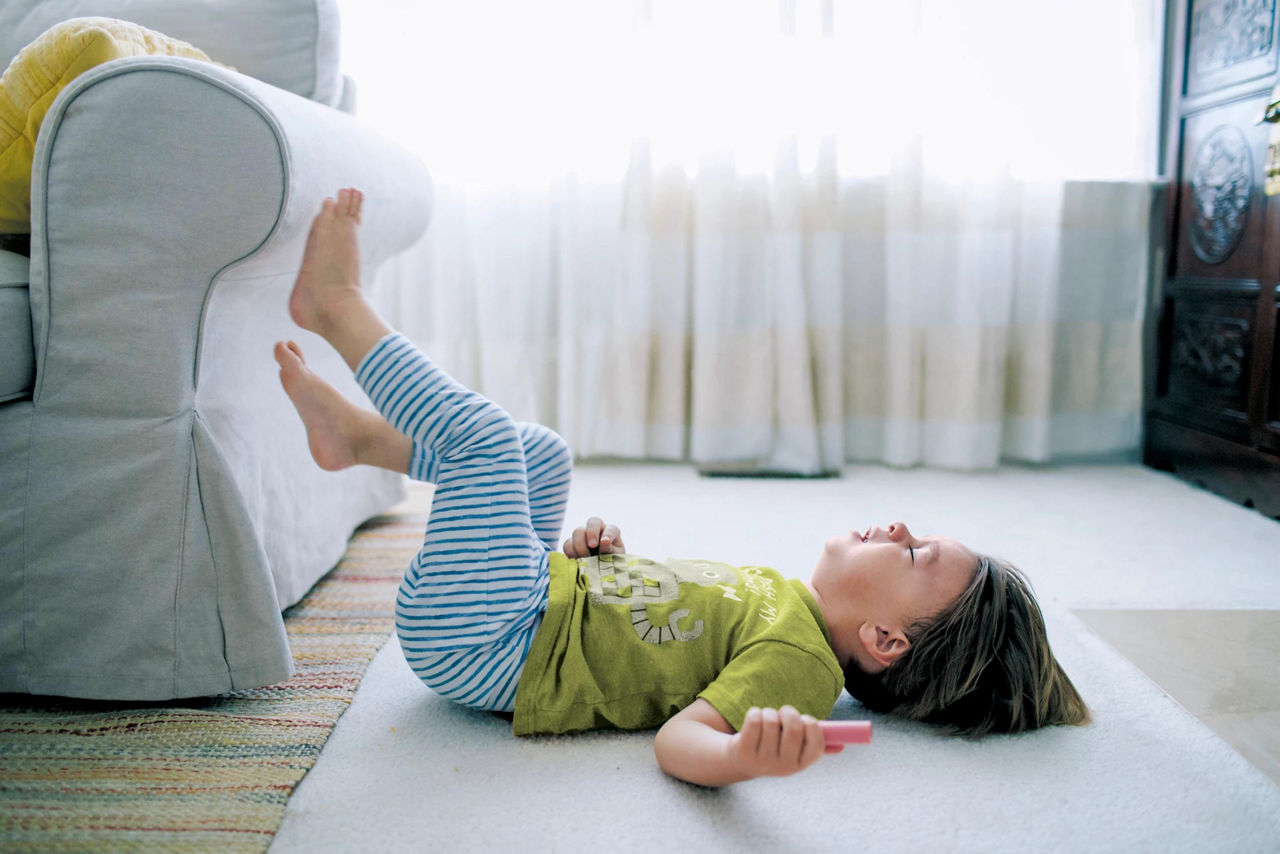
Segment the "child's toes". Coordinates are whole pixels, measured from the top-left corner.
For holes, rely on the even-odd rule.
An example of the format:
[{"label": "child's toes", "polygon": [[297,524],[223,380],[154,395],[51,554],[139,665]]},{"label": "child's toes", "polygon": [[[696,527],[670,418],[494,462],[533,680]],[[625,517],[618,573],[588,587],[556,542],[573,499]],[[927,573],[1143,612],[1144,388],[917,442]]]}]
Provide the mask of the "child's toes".
[{"label": "child's toes", "polygon": [[301,352],[295,343],[291,341],[286,344],[285,342],[276,342],[274,350],[274,355],[276,360],[280,365],[282,369],[297,368],[304,363],[301,357]]}]

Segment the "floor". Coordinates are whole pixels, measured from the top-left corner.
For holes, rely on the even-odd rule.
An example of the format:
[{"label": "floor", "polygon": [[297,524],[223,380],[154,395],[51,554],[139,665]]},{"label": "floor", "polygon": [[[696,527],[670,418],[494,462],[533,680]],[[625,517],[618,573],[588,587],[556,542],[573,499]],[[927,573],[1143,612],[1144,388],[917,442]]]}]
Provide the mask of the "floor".
[{"label": "floor", "polygon": [[[807,577],[827,538],[851,529],[905,520],[918,532],[953,535],[978,552],[1005,558],[1028,573],[1043,608],[1053,650],[1095,713],[1092,725],[975,742],[945,738],[925,727],[880,717],[872,747],[781,781],[764,780],[720,793],[674,784],[654,767],[651,734],[599,733],[568,738],[513,739],[508,724],[443,702],[413,677],[394,637],[374,659],[349,709],[290,801],[271,854],[325,850],[421,851],[423,839],[469,840],[469,850],[641,850],[660,821],[663,837],[703,852],[758,850],[845,851],[853,838],[861,850],[1120,851],[1274,850],[1280,835],[1280,791],[1275,774],[1276,703],[1268,681],[1276,670],[1280,605],[1280,524],[1140,465],[1009,467],[971,473],[850,465],[838,479],[800,480],[703,478],[687,466],[660,464],[581,464],[576,470],[565,523],[571,529],[593,514],[622,526],[630,550],[655,557],[709,557],[735,565],[766,565],[793,579]],[[862,716],[847,697],[832,711],[838,718]],[[479,817],[478,804],[502,804]],[[417,507],[430,495],[414,488]]]},{"label": "floor", "polygon": [[1141,669],[1159,687],[1280,786],[1280,679],[1280,610],[1110,610],[1082,609],[1074,611],[1091,629]]}]

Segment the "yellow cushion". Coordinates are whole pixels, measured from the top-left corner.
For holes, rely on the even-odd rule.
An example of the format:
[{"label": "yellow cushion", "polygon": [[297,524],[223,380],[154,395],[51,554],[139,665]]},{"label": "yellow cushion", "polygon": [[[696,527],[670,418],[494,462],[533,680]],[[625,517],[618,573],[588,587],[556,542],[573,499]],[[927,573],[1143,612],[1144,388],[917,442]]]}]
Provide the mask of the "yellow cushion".
[{"label": "yellow cushion", "polygon": [[53,26],[19,52],[0,78],[0,234],[30,233],[30,183],[35,144],[44,117],[58,93],[78,75],[104,62],[125,57],[147,55],[181,56],[206,61],[210,59],[205,53],[185,42],[174,39],[132,23],[108,18],[86,17],[72,19]]}]

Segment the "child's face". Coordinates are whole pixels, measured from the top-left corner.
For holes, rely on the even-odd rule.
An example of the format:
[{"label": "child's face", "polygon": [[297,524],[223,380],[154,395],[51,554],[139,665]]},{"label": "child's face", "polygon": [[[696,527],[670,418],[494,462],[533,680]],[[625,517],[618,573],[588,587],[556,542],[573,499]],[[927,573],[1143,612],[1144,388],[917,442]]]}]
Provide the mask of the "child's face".
[{"label": "child's face", "polygon": [[884,528],[872,526],[864,535],[853,531],[827,540],[809,585],[820,602],[834,636],[857,631],[865,623],[887,631],[904,631],[912,622],[938,614],[957,599],[972,580],[978,558],[957,540],[935,536],[916,537],[901,521]]}]

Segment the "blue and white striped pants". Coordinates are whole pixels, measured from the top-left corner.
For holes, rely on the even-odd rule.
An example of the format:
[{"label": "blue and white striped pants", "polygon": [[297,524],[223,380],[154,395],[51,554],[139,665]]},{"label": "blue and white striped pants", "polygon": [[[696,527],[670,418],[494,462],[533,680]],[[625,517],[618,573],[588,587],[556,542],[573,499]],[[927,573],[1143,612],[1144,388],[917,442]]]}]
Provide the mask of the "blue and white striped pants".
[{"label": "blue and white striped pants", "polygon": [[558,544],[573,463],[564,439],[542,425],[515,422],[501,407],[454,381],[403,336],[393,333],[380,340],[358,365],[356,377],[385,419],[414,442],[410,477],[437,484],[422,547],[407,570],[396,599],[396,628],[404,654],[415,673],[436,692],[460,704],[483,710],[511,711],[522,666],[546,608],[549,554]]}]

